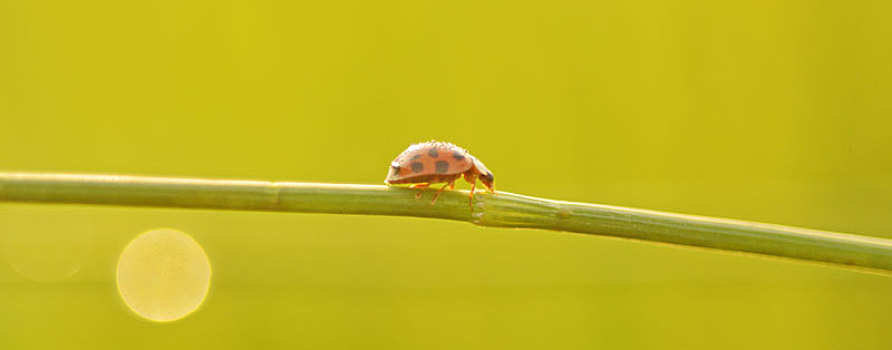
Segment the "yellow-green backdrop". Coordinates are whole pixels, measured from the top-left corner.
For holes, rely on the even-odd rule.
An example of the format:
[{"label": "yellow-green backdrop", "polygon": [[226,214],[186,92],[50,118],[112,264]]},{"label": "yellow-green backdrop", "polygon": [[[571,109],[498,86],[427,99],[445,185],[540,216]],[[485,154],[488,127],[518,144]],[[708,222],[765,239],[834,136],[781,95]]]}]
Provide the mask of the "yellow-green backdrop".
[{"label": "yellow-green backdrop", "polygon": [[[452,141],[470,150],[494,171],[498,189],[537,196],[763,221],[892,238],[892,4],[881,1],[434,1],[92,1],[0,0],[0,170],[102,173],[381,184],[390,160],[412,142],[434,139]],[[463,349],[470,348],[740,348],[875,349],[892,347],[892,278],[770,259],[542,231],[481,228],[464,223],[407,218],[0,204],[0,347],[221,348]],[[140,319],[126,308],[115,290],[115,263],[125,244],[138,234],[162,226],[191,234],[208,252],[214,273],[209,295],[197,313],[163,325]]]}]

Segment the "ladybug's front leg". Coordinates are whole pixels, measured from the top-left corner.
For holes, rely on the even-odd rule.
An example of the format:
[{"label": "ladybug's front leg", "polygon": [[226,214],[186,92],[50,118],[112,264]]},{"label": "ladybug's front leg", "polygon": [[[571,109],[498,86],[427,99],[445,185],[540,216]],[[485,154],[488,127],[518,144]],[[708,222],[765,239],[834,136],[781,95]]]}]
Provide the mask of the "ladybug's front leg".
[{"label": "ladybug's front leg", "polygon": [[475,191],[476,186],[476,182],[475,180],[472,184],[472,185],[469,196],[469,206],[471,210],[472,212],[473,210],[473,199]]},{"label": "ladybug's front leg", "polygon": [[469,206],[471,210],[472,212],[473,210],[473,197],[474,197],[477,180],[477,175],[473,174],[470,172],[465,172],[463,175],[464,180],[471,184],[472,186],[469,195]]}]

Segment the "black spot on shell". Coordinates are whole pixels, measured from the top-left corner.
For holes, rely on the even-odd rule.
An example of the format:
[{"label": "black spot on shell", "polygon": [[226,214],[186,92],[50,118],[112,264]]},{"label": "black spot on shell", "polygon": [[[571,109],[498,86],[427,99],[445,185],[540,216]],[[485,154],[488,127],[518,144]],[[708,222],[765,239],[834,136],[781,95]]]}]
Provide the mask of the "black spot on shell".
[{"label": "black spot on shell", "polygon": [[420,158],[421,156],[420,154],[416,154],[409,159],[411,160],[416,160]]},{"label": "black spot on shell", "polygon": [[448,162],[444,161],[438,161],[435,163],[436,171],[436,172],[442,174],[447,172],[449,167],[449,166]]},{"label": "black spot on shell", "polygon": [[438,156],[438,152],[436,148],[431,148],[428,152],[429,155],[433,158],[437,158]]},{"label": "black spot on shell", "polygon": [[412,171],[415,173],[419,173],[423,171],[423,164],[419,162],[414,162],[409,165],[412,167]]},{"label": "black spot on shell", "polygon": [[453,158],[455,158],[457,160],[461,160],[465,159],[464,153],[457,150],[455,151],[453,151]]}]

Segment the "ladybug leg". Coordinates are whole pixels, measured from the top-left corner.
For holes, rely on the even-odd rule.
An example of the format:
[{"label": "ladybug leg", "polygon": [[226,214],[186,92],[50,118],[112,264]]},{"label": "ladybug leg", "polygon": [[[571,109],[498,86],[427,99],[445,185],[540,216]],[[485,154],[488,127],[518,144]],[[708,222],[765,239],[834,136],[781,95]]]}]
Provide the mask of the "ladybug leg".
[{"label": "ladybug leg", "polygon": [[434,197],[431,203],[432,205],[435,204],[439,196],[447,187],[454,188],[454,180],[446,184],[441,188],[440,188],[434,196]]},{"label": "ladybug leg", "polygon": [[472,212],[473,210],[473,199],[475,191],[476,186],[476,182],[475,180],[472,184],[472,185],[469,196],[469,206],[471,210]]},{"label": "ladybug leg", "polygon": [[430,183],[423,183],[421,184],[415,184],[410,186],[411,189],[422,189],[415,195],[416,199],[420,198],[425,191],[430,187]]},{"label": "ladybug leg", "polygon": [[475,191],[477,180],[477,176],[469,172],[467,172],[463,174],[463,178],[469,183],[472,185],[469,195],[469,207],[472,212],[473,210],[473,199]]}]

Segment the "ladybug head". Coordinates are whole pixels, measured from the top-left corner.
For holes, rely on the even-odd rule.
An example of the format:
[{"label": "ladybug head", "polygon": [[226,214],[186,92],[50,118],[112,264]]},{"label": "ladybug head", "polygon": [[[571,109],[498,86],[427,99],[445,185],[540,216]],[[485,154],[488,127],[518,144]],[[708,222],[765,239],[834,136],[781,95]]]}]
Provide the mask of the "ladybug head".
[{"label": "ladybug head", "polygon": [[494,187],[494,177],[492,173],[490,172],[485,172],[487,173],[482,173],[479,177],[479,178],[482,183],[489,191],[494,193],[495,192]]},{"label": "ladybug head", "polygon": [[495,193],[494,186],[494,176],[492,172],[487,169],[484,164],[475,158],[474,159],[474,165],[478,173],[478,178],[485,187],[491,192]]}]

